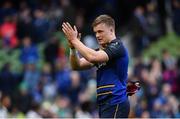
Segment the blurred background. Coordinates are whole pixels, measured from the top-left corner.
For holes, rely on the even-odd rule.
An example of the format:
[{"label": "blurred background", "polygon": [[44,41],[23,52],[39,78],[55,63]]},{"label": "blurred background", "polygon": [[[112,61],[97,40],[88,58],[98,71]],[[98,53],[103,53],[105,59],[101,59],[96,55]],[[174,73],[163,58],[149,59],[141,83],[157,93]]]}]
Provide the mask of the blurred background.
[{"label": "blurred background", "polygon": [[46,117],[51,118],[55,117],[70,118],[98,118],[98,114],[96,102],[96,68],[82,71],[72,71],[70,67],[68,59],[69,51],[65,37],[61,30],[61,25],[63,21],[67,21],[77,26],[78,31],[82,33],[82,37],[81,41],[87,46],[94,49],[99,48],[91,27],[91,24],[95,17],[101,14],[109,14],[115,19],[117,36],[121,38],[128,50],[130,59],[129,68],[129,80],[140,80],[142,84],[141,90],[133,96],[129,97],[131,105],[131,109],[129,117],[158,118],[180,118],[180,60],[180,0],[17,0],[1,0],[0,5],[0,118],[31,118],[35,117],[44,118]]}]

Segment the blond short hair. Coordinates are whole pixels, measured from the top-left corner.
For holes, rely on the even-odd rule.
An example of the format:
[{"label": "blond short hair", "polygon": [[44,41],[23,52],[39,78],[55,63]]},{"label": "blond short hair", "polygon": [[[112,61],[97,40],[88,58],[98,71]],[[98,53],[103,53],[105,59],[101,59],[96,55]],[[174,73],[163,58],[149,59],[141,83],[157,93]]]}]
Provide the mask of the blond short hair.
[{"label": "blond short hair", "polygon": [[94,21],[93,20],[92,27],[98,26],[97,25],[102,23],[106,24],[106,25],[114,28],[115,30],[115,22],[113,18],[111,16],[107,15],[102,15],[98,16]]}]

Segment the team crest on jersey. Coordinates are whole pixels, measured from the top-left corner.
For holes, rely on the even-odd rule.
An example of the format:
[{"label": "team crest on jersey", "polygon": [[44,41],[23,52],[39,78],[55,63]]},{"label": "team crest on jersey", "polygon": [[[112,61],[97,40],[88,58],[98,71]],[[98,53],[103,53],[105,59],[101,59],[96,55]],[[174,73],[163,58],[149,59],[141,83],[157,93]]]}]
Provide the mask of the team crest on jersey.
[{"label": "team crest on jersey", "polygon": [[97,66],[98,69],[106,65],[108,63],[105,62],[103,63],[98,63]]}]

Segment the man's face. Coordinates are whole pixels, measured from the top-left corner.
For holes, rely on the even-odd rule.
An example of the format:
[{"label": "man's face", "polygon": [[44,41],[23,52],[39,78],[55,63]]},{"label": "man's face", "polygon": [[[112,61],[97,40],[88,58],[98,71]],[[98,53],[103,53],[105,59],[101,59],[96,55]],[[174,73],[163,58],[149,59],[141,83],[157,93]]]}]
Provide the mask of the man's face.
[{"label": "man's face", "polygon": [[106,45],[108,42],[109,44],[110,39],[111,41],[110,36],[111,36],[113,32],[113,28],[106,25],[107,24],[101,23],[93,27],[93,30],[95,33],[97,40],[101,46]]}]

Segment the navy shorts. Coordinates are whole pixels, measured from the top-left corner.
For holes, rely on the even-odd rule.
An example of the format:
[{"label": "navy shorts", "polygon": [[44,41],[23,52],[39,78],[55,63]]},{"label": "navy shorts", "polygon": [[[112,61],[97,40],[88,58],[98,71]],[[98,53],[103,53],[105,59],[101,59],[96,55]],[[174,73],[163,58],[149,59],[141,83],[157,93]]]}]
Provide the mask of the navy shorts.
[{"label": "navy shorts", "polygon": [[99,105],[99,117],[102,118],[128,118],[129,113],[130,109],[130,107],[129,100],[126,100],[125,102],[114,105],[105,104],[101,105]]}]

